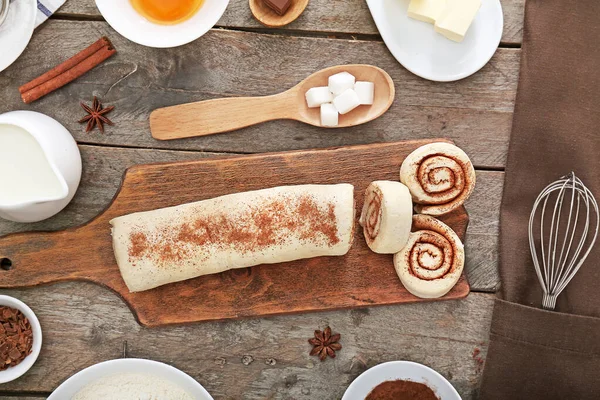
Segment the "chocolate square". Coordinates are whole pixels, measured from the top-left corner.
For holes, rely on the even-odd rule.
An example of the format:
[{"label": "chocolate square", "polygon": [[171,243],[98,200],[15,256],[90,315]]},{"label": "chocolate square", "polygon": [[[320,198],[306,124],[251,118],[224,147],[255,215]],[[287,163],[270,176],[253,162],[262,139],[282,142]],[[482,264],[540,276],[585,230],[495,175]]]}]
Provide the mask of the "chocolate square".
[{"label": "chocolate square", "polygon": [[292,3],[292,0],[262,0],[265,4],[279,15],[284,15],[290,7]]}]

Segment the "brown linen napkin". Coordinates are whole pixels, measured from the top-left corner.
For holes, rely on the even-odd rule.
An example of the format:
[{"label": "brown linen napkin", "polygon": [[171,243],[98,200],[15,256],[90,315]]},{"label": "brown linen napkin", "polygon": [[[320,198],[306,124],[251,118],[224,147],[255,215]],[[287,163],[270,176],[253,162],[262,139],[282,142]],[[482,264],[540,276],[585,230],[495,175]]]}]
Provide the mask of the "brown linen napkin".
[{"label": "brown linen napkin", "polygon": [[600,399],[600,243],[598,243],[577,275],[559,298],[556,312],[541,310],[542,292],[536,276],[530,254],[527,231],[528,218],[535,198],[546,185],[571,171],[575,172],[600,201],[600,0],[527,0],[520,75],[506,173],[504,193],[501,212],[500,251],[501,300],[496,301],[491,328],[490,343],[480,394],[483,399]]}]

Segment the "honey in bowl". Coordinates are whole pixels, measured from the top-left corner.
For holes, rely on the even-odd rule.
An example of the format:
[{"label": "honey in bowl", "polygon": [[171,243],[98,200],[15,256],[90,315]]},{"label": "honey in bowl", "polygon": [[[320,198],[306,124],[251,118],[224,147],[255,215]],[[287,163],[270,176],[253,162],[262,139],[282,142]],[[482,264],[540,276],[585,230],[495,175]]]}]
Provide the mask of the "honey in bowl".
[{"label": "honey in bowl", "polygon": [[130,0],[135,10],[150,21],[155,23],[169,25],[180,23],[192,17],[200,8],[205,0]]}]

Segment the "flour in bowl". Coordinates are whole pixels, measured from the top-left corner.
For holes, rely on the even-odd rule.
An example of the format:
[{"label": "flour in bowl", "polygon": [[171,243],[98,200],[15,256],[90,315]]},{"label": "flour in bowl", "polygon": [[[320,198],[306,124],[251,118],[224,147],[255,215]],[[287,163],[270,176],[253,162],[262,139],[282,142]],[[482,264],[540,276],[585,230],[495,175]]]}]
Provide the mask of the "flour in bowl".
[{"label": "flour in bowl", "polygon": [[154,375],[129,373],[105,377],[90,383],[73,396],[71,400],[105,400],[109,399],[114,400],[195,400],[192,396],[173,382],[166,380]]}]

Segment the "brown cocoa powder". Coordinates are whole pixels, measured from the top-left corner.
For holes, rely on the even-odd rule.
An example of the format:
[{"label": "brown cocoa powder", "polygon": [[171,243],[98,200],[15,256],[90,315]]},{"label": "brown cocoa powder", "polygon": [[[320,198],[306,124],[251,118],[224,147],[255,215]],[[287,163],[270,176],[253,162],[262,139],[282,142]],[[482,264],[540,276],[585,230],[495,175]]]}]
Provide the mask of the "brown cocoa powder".
[{"label": "brown cocoa powder", "polygon": [[385,381],[374,388],[367,396],[364,400],[441,400],[435,394],[431,388],[422,383],[405,380],[396,380],[392,381]]}]

